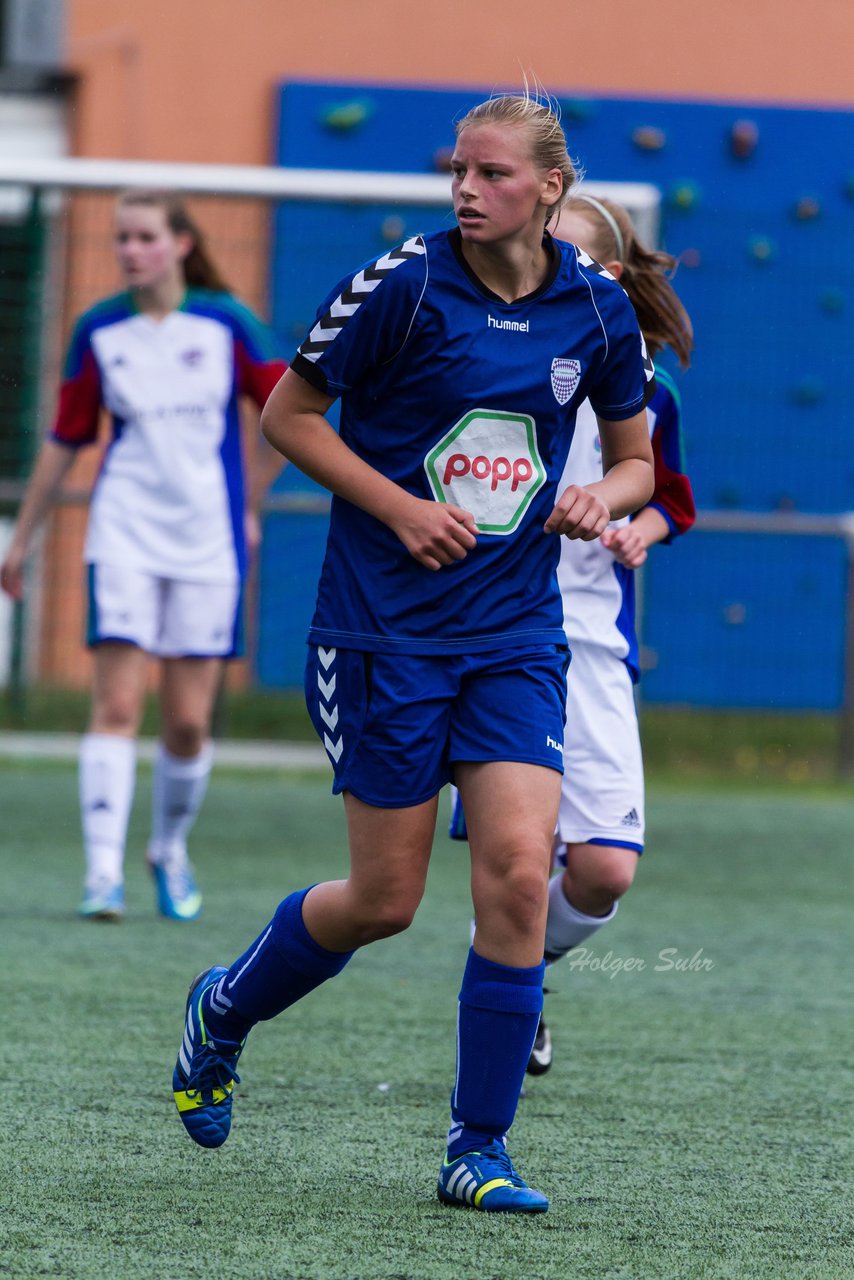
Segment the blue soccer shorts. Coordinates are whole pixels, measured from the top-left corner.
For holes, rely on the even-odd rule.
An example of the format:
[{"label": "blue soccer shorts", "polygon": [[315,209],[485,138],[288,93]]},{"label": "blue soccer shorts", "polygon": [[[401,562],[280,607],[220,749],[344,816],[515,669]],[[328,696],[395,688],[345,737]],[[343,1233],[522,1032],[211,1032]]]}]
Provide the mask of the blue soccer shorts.
[{"label": "blue soccer shorts", "polygon": [[334,793],[347,791],[366,804],[385,809],[419,805],[437,794],[452,778],[455,762],[513,761],[545,766],[562,773],[568,651],[565,646],[547,645],[479,653],[434,656],[373,653],[310,645],[304,684],[308,711],[334,768]]}]

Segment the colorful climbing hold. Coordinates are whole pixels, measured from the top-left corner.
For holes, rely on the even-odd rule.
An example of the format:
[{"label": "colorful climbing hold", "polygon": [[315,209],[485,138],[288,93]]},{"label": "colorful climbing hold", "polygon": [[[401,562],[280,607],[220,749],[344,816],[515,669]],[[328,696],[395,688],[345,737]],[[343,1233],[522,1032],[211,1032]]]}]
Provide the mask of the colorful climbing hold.
[{"label": "colorful climbing hold", "polygon": [[829,315],[836,315],[842,312],[845,306],[845,295],[842,289],[835,286],[831,286],[824,289],[820,296],[819,302],[822,310]]},{"label": "colorful climbing hold", "polygon": [[598,105],[593,101],[582,99],[569,99],[567,100],[560,100],[559,105],[562,118],[579,124],[584,123],[593,118],[598,113]]},{"label": "colorful climbing hold", "polygon": [[389,243],[397,243],[405,237],[406,225],[402,217],[395,214],[390,214],[383,219],[380,229],[383,240]]},{"label": "colorful climbing hold", "polygon": [[319,116],[320,123],[325,127],[336,132],[349,132],[359,128],[370,118],[375,109],[369,99],[354,99],[331,105],[323,109]]},{"label": "colorful climbing hold", "polygon": [[819,200],[815,196],[805,195],[799,198],[794,207],[793,214],[796,220],[804,222],[814,220],[820,216],[821,212],[821,205]]},{"label": "colorful climbing hold", "polygon": [[771,261],[775,255],[775,247],[772,241],[767,237],[759,235],[752,237],[748,243],[748,252],[750,257],[758,263],[766,263]]},{"label": "colorful climbing hold", "polygon": [[666,146],[666,134],[661,128],[649,125],[635,127],[631,136],[633,144],[639,149],[648,152],[659,152]]},{"label": "colorful climbing hold", "polygon": [[700,190],[697,184],[690,180],[683,180],[675,184],[668,192],[667,201],[671,208],[684,212],[692,211],[700,202]]},{"label": "colorful climbing hold", "polygon": [[759,129],[755,122],[748,119],[738,119],[732,126],[730,132],[730,150],[735,157],[741,159],[750,158],[755,152],[759,139]]},{"label": "colorful climbing hold", "polygon": [[820,403],[825,397],[825,385],[820,377],[813,375],[807,375],[792,390],[792,397],[795,403],[803,407],[809,407]]}]

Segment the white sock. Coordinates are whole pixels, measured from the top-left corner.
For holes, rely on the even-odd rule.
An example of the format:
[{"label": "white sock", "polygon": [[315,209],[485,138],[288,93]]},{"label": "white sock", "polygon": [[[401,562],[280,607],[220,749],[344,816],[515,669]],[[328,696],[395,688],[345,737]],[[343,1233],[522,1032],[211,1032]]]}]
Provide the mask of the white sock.
[{"label": "white sock", "polygon": [[116,735],[90,733],[82,736],[79,757],[79,791],[86,871],[86,887],[92,890],[105,884],[113,885],[122,882],[124,853],[128,824],[135,786],[136,744],[134,740]]},{"label": "white sock", "polygon": [[610,911],[604,916],[598,917],[586,915],[575,908],[567,899],[563,891],[563,871],[551,878],[549,889],[549,901],[545,940],[545,959],[550,962],[558,959],[592,935],[614,918],[619,904],[615,901]]},{"label": "white sock", "polygon": [[208,741],[197,756],[188,759],[173,756],[159,742],[155,759],[153,780],[152,831],[148,854],[149,861],[158,864],[181,862],[186,860],[186,841],[206,794],[213,761],[213,745]]}]

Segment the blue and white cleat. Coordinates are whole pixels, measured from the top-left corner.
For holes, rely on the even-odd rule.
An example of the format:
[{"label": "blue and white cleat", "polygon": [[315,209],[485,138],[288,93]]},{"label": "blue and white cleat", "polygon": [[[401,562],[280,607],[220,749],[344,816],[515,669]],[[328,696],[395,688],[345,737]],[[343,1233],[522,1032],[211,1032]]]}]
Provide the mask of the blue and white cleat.
[{"label": "blue and white cleat", "polygon": [[88,885],[84,886],[84,895],[79,908],[79,915],[86,920],[117,922],[122,920],[125,910],[124,889],[122,883],[101,882],[92,886]]},{"label": "blue and white cleat", "polygon": [[236,1065],[245,1042],[215,1041],[209,1034],[205,1025],[202,1004],[204,996],[228,971],[224,966],[214,966],[200,974],[192,983],[189,991],[184,1035],[173,1075],[172,1085],[175,1102],[181,1119],[188,1134],[197,1144],[207,1148],[217,1148],[225,1142],[230,1133],[233,1087],[241,1081],[236,1072]]},{"label": "blue and white cleat", "polygon": [[550,1201],[541,1193],[529,1187],[516,1172],[509,1155],[501,1142],[494,1140],[480,1152],[468,1152],[450,1161],[446,1156],[440,1169],[437,1192],[439,1200],[445,1205],[478,1209],[485,1212],[529,1213],[546,1212]]},{"label": "blue and white cleat", "polygon": [[185,859],[166,861],[160,863],[149,859],[148,864],[155,883],[158,910],[162,916],[168,919],[180,921],[191,921],[197,919],[201,912],[202,904],[202,897],[196,884],[190,864]]}]

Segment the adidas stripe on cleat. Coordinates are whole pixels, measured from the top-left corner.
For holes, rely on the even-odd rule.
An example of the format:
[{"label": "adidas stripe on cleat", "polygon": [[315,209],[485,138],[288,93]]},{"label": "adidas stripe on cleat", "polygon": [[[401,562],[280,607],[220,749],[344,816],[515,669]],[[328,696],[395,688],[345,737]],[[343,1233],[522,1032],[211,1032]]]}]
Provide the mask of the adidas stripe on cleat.
[{"label": "adidas stripe on cleat", "polygon": [[184,1127],[193,1141],[206,1148],[217,1148],[227,1140],[230,1129],[234,1085],[241,1080],[235,1070],[244,1042],[215,1041],[209,1034],[204,1021],[203,998],[229,972],[223,966],[214,966],[193,979],[188,996],[184,1036],[174,1071],[172,1085],[175,1102]]},{"label": "adidas stripe on cleat", "polygon": [[440,1170],[437,1192],[439,1200],[445,1205],[472,1208],[488,1212],[525,1213],[546,1212],[550,1203],[543,1194],[529,1187],[515,1170],[509,1155],[502,1143],[496,1140],[479,1152],[469,1152],[449,1161],[446,1155]]}]

